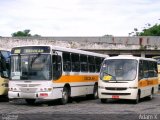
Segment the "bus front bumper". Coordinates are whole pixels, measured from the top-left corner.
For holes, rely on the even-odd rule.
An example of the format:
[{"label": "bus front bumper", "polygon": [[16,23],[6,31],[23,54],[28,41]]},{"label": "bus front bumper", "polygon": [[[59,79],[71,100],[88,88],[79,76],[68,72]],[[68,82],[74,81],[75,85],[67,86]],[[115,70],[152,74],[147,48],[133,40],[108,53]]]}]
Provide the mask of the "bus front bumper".
[{"label": "bus front bumper", "polygon": [[137,95],[138,89],[134,89],[128,88],[127,89],[123,91],[122,89],[122,91],[112,90],[108,90],[100,88],[99,88],[98,92],[100,100],[101,99],[109,99],[107,98],[111,99],[109,98],[114,99],[128,99],[132,100],[136,99]]},{"label": "bus front bumper", "polygon": [[52,92],[45,92],[31,93],[17,92],[9,91],[8,94],[9,99],[53,99],[53,97]]}]

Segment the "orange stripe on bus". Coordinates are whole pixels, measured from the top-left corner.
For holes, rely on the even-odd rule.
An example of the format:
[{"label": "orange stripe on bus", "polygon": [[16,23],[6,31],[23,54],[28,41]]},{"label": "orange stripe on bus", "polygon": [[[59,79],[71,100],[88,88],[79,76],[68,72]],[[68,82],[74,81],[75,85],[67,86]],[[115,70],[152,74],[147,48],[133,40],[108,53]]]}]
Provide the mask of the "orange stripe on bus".
[{"label": "orange stripe on bus", "polygon": [[98,75],[63,75],[65,76],[61,76],[61,78],[57,80],[52,81],[55,83],[61,83],[76,82],[94,82],[98,81]]},{"label": "orange stripe on bus", "polygon": [[153,79],[151,80],[142,80],[138,82],[138,87],[144,87],[153,85],[157,85],[158,83],[158,79]]}]

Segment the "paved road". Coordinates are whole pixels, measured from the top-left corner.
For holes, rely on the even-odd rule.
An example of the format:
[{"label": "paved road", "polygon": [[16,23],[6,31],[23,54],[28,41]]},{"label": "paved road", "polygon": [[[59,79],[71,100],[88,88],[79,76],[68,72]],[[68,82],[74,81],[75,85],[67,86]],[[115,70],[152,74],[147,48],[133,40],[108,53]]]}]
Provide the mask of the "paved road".
[{"label": "paved road", "polygon": [[86,99],[86,97],[82,97],[76,98],[73,99],[72,103],[68,103],[67,105],[61,105],[56,101],[49,101],[45,102],[37,101],[35,105],[27,105],[25,101],[24,100],[20,100],[7,102],[1,100],[0,105],[0,119],[5,120],[27,120],[25,119],[32,120],[40,119],[45,120],[55,119],[61,120],[65,119],[66,120],[75,120],[79,119],[80,120],[84,119],[91,120],[98,120],[96,119],[103,120],[118,120],[116,119],[123,120],[129,120],[127,119],[134,120],[138,120],[143,119],[141,120],[152,119],[159,120],[160,118],[160,94],[156,94],[158,95],[154,95],[154,97],[151,101],[144,99],[138,104],[133,104],[132,101],[122,100],[112,100],[108,102],[110,103],[103,104],[99,101],[101,100],[96,100]]}]

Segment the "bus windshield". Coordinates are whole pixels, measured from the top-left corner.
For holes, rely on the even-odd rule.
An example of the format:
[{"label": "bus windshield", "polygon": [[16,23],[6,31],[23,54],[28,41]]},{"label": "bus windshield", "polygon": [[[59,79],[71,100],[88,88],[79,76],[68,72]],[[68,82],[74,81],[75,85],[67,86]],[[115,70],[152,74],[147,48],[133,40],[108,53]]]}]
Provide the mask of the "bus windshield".
[{"label": "bus windshield", "polygon": [[14,80],[47,80],[51,79],[51,70],[50,63],[51,65],[50,60],[51,62],[50,57],[51,59],[50,55],[46,54],[41,54],[27,55],[23,55],[17,54],[19,55],[13,55],[11,58],[11,79]]},{"label": "bus windshield", "polygon": [[0,76],[3,78],[9,78],[9,74],[10,64],[10,52],[8,51],[0,51]]},{"label": "bus windshield", "polygon": [[100,76],[101,80],[108,81],[119,81],[134,80],[136,76],[137,70],[137,60],[129,59],[107,59],[109,60],[105,60],[103,64],[101,69]]}]

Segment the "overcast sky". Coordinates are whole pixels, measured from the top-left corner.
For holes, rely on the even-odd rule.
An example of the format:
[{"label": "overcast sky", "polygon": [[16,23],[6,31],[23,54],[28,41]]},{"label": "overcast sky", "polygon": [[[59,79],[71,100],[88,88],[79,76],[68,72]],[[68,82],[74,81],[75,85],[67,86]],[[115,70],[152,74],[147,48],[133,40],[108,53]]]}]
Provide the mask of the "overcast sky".
[{"label": "overcast sky", "polygon": [[152,26],[156,23],[160,24],[160,0],[0,0],[0,36],[6,36],[10,37],[12,32],[21,31],[25,29],[30,29],[32,34],[38,34],[42,36],[102,36],[107,34],[115,36],[128,36],[128,33],[132,32],[135,27],[141,30],[147,25],[144,24],[151,23]]}]

